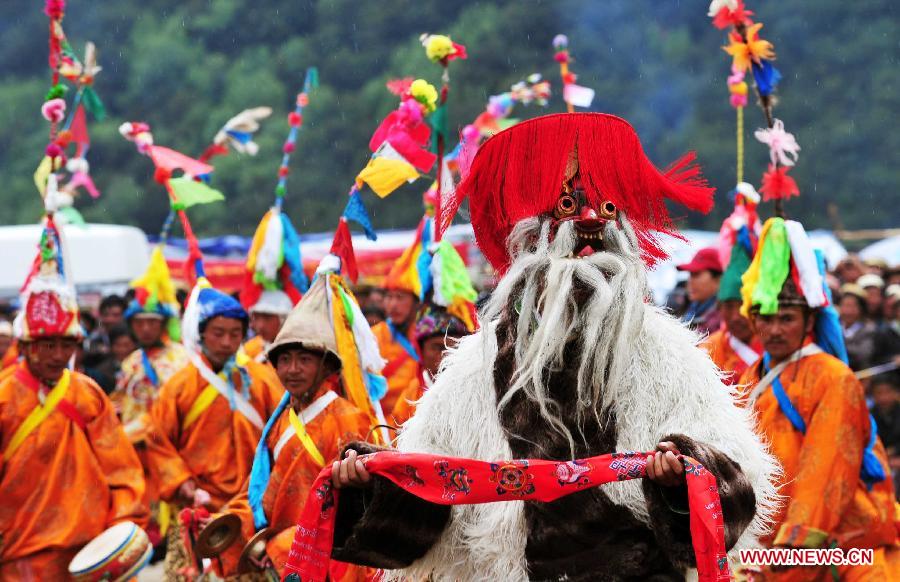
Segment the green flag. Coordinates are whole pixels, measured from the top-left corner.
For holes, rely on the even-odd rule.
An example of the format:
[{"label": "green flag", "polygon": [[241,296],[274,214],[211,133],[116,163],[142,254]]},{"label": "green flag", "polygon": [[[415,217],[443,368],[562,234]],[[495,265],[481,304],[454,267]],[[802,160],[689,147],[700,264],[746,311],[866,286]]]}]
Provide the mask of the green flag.
[{"label": "green flag", "polygon": [[212,202],[223,201],[225,198],[223,194],[205,184],[186,177],[170,178],[169,183],[174,192],[178,202],[186,208],[199,204],[204,204]]}]

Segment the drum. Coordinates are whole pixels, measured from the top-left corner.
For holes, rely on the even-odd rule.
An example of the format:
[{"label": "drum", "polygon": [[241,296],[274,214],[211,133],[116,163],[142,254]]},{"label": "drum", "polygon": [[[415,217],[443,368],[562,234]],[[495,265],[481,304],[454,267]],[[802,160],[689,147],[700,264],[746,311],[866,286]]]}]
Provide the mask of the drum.
[{"label": "drum", "polygon": [[97,582],[101,581],[123,582],[135,576],[150,560],[153,550],[146,532],[132,522],[122,522],[108,529],[94,539],[78,552],[69,564],[69,571],[76,582]]}]

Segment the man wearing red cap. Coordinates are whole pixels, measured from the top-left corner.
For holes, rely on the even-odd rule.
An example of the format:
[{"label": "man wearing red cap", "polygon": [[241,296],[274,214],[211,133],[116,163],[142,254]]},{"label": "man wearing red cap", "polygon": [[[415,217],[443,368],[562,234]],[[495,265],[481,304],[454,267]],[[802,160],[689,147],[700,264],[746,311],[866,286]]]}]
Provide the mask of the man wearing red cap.
[{"label": "man wearing red cap", "polygon": [[699,250],[691,261],[677,266],[678,270],[688,272],[687,292],[689,303],[687,310],[681,320],[697,332],[708,335],[717,331],[721,324],[721,317],[717,308],[717,296],[720,279],[723,271],[717,249],[709,247]]},{"label": "man wearing red cap", "polygon": [[[340,560],[394,569],[393,576],[417,580],[681,580],[696,565],[689,531],[685,469],[675,452],[693,457],[716,477],[722,507],[724,547],[754,544],[776,507],[776,493],[771,478],[777,467],[755,434],[749,412],[738,407],[706,354],[696,345],[699,336],[647,301],[646,264],[665,257],[655,233],[673,231],[665,199],[708,211],[712,195],[689,156],[659,172],[644,154],[635,131],[623,120],[603,114],[561,114],[532,119],[492,136],[480,149],[468,174],[446,205],[445,226],[466,196],[477,244],[502,277],[480,316],[480,330],[462,339],[445,357],[434,384],[424,394],[397,439],[398,450],[467,459],[526,459],[567,461],[616,452],[648,450],[646,479],[579,491],[549,503],[507,502],[529,483],[527,470],[496,476],[497,503],[464,505],[469,485],[465,473],[444,471],[447,464],[439,465],[452,507],[422,501],[404,489],[418,486],[414,478],[401,488],[378,475],[370,476],[356,455],[374,450],[366,443],[354,443],[346,458],[332,467],[332,483],[342,488],[337,506],[332,557]],[[727,559],[722,554],[713,574],[727,577]],[[563,476],[560,487],[578,482]]]},{"label": "man wearing red cap", "polygon": [[[0,385],[0,530],[0,579],[7,581],[69,580],[68,566],[71,559],[86,544],[114,524],[128,520],[146,526],[148,511],[142,500],[145,485],[142,467],[116,416],[112,403],[92,379],[68,368],[82,335],[74,292],[57,272],[56,258],[46,259],[30,280],[23,295],[23,307],[15,326],[24,358]],[[45,239],[52,256],[56,257],[51,235]],[[56,232],[52,222],[47,223],[49,232]]]}]

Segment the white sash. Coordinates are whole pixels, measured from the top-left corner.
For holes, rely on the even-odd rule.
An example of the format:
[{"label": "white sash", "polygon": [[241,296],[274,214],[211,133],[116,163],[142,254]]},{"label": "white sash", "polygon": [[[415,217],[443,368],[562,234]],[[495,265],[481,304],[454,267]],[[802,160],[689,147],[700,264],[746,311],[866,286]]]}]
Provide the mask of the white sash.
[{"label": "white sash", "polygon": [[810,343],[802,348],[786,359],[771,369],[759,382],[754,388],[747,401],[751,407],[760,396],[783,371],[790,363],[796,362],[805,357],[821,353],[822,349],[814,343]]},{"label": "white sash", "polygon": [[189,360],[197,369],[202,377],[212,386],[218,391],[220,395],[230,402],[233,396],[234,399],[236,411],[240,413],[261,431],[264,427],[265,423],[256,409],[238,390],[228,387],[227,383],[218,375],[212,371],[198,354],[192,350],[188,350],[188,356]]},{"label": "white sash", "polygon": [[[339,397],[334,391],[330,390],[315,400],[300,413],[300,418],[304,425],[306,425],[319,415],[328,405]],[[287,428],[279,438],[273,450],[273,459],[277,459],[282,449],[290,440],[296,434],[292,424],[289,423]]]},{"label": "white sash", "polygon": [[732,334],[729,333],[728,341],[731,348],[748,367],[759,359],[760,355],[751,347],[737,338]]}]

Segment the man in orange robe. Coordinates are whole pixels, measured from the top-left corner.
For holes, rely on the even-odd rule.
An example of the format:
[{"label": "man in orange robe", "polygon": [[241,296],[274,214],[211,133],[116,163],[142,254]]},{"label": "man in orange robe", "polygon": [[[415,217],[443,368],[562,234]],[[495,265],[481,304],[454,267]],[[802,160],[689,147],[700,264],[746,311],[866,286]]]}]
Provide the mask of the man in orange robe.
[{"label": "man in orange robe", "polygon": [[[326,303],[314,299],[325,295],[317,293],[315,285],[290,315],[267,354],[287,392],[269,420],[258,448],[248,486],[224,509],[241,516],[245,543],[257,530],[264,531],[265,543],[247,550],[251,556],[248,565],[257,568],[270,565],[281,574],[293,541],[293,535],[312,485],[323,466],[337,459],[343,447],[351,441],[366,440],[369,432],[369,417],[340,395],[340,373],[342,367]],[[365,568],[335,563],[331,569],[332,579],[346,582],[365,579]]]},{"label": "man in orange robe", "polygon": [[415,271],[408,268],[409,248],[394,265],[385,280],[386,293],[384,302],[387,319],[371,328],[377,340],[380,352],[387,362],[382,372],[388,383],[387,393],[380,401],[383,410],[391,411],[402,393],[416,380],[419,361],[420,357],[414,345],[414,322],[419,303],[418,286],[418,276]]},{"label": "man in orange robe", "polygon": [[419,311],[416,317],[415,334],[416,343],[422,360],[417,367],[417,376],[397,400],[391,416],[394,423],[400,425],[404,423],[414,414],[416,403],[432,385],[447,349],[454,346],[459,340],[470,333],[464,322],[451,315],[443,308],[428,302],[425,307]]},{"label": "man in orange robe", "polygon": [[247,357],[261,363],[266,362],[265,353],[269,345],[273,342],[285,320],[293,308],[293,302],[285,292],[280,290],[267,290],[262,292],[258,301],[249,308],[250,322],[250,327],[256,335],[242,346],[241,353]]},{"label": "man in orange robe", "polygon": [[[263,420],[269,416],[282,396],[283,390],[272,368],[251,361],[244,366],[237,365],[235,356],[243,340],[248,324],[247,314],[236,300],[210,287],[203,279],[194,290],[185,315],[185,322],[190,320],[189,310],[199,310],[197,331],[201,339],[197,352],[188,347],[190,363],[164,384],[150,411],[155,428],[147,442],[148,459],[156,475],[160,497],[183,507],[203,505],[214,513],[236,494],[249,475],[255,447],[263,427]],[[178,579],[178,569],[187,565],[179,527],[170,527],[166,563],[167,580]],[[236,552],[222,554],[216,566],[220,573],[230,575],[236,571],[239,547]],[[187,341],[190,332],[185,324],[184,336]]]},{"label": "man in orange robe", "polygon": [[[821,278],[817,287],[800,288],[786,267],[784,280],[763,282],[778,295],[775,302],[767,302],[763,291],[755,293],[745,277],[744,301],[765,351],[764,359],[747,370],[740,381],[747,386],[747,402],[758,414],[758,427],[784,468],[779,491],[786,499],[770,536],[762,541],[770,546],[794,548],[873,548],[874,564],[858,566],[798,566],[762,569],[763,580],[824,580],[836,576],[841,580],[900,580],[900,550],[896,526],[895,499],[886,454],[867,409],[863,389],[846,363],[822,350],[827,348],[841,355],[842,338],[836,316],[826,304],[809,305],[809,297],[821,294]],[[799,281],[816,282],[796,267],[804,262],[787,253]],[[762,266],[762,275],[773,270]],[[810,340],[815,328],[817,343]],[[761,249],[768,243],[762,239]]]},{"label": "man in orange robe", "polygon": [[23,300],[24,308],[17,323],[24,360],[15,366],[14,373],[0,384],[0,501],[0,581],[68,580],[68,563],[83,546],[114,524],[128,520],[145,527],[149,513],[143,502],[144,478],[139,459],[124,432],[109,399],[89,377],[66,369],[82,336],[74,295],[58,277],[36,277],[44,282],[34,292],[26,291]]}]

